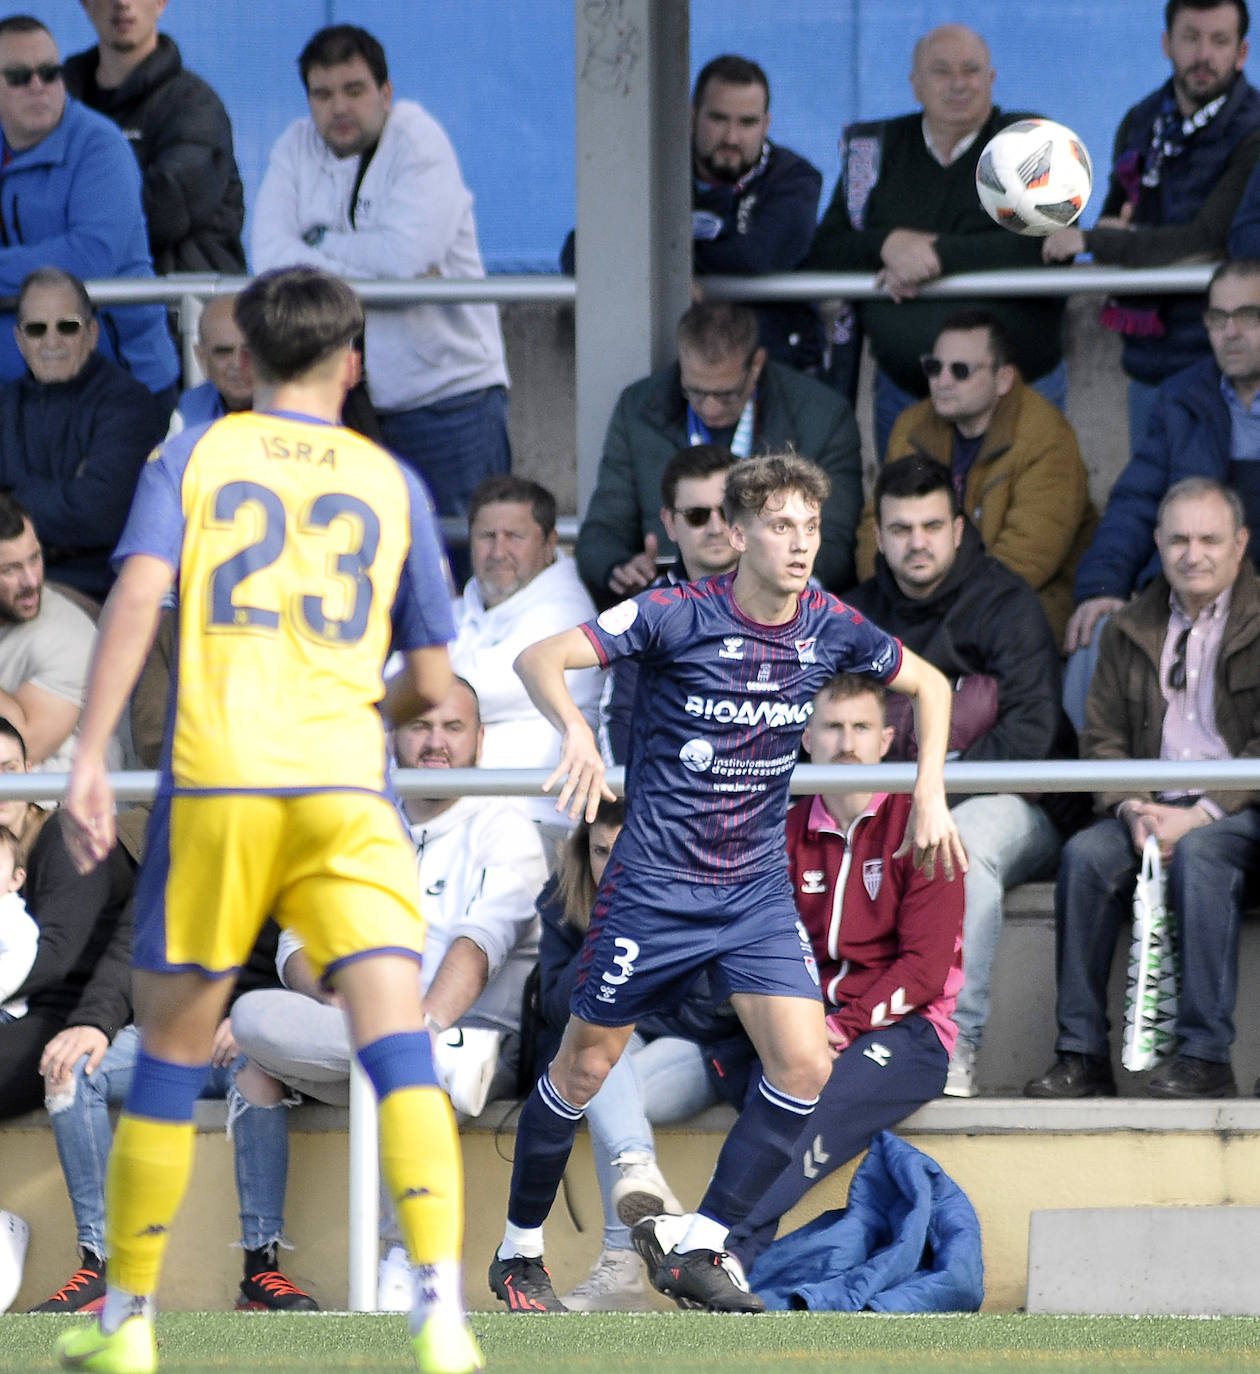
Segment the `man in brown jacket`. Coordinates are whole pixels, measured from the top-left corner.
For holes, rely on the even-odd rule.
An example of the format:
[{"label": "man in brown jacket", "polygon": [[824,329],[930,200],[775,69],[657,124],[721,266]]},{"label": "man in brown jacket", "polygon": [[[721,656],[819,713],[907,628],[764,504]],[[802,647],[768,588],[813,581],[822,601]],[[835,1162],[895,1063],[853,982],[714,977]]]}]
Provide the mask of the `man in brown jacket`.
[{"label": "man in brown jacket", "polygon": [[[1179,791],[1102,793],[1098,802],[1109,814],[1066,844],[1056,887],[1058,1033],[1055,1064],[1024,1088],[1027,1096],[1063,1098],[1116,1094],[1108,1046],[1107,979],[1117,939],[1127,923],[1142,849],[1149,835],[1157,837],[1168,874],[1168,899],[1175,917],[1181,964],[1176,1053],[1153,1071],[1145,1086],[1150,1096],[1178,1098],[1231,1097],[1237,1092],[1231,1065],[1239,917],[1260,866],[1260,793]],[[1103,631],[1098,664],[1089,690],[1082,756],[1097,759],[1208,760],[1260,755],[1260,582],[1246,554],[1248,536],[1238,495],[1213,479],[1189,476],[1171,487],[1160,505],[1155,538],[1163,569],[1136,599],[1113,615]]]},{"label": "man in brown jacket", "polygon": [[[1074,605],[1073,578],[1077,559],[1088,543],[1096,523],[1076,435],[1060,410],[1023,382],[1011,360],[1010,341],[1000,321],[987,310],[965,310],[947,317],[930,353],[921,359],[931,394],[902,413],[892,431],[887,452],[890,461],[914,452],[935,459],[951,469],[961,508],[978,528],[987,551],[1023,579],[1036,591],[1059,644]],[[859,579],[872,575],[876,550],[873,514],[868,504],[858,533],[857,562]]]}]

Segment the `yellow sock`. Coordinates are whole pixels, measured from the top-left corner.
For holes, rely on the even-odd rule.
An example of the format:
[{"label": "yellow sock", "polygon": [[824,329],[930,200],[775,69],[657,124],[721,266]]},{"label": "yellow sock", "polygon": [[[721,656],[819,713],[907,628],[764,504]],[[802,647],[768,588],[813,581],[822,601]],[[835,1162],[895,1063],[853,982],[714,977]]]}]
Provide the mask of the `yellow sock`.
[{"label": "yellow sock", "polygon": [[106,1191],[106,1238],[109,1280],[131,1294],[148,1296],[154,1294],[171,1224],[183,1197],[191,1171],[194,1142],[194,1122],[174,1122],[133,1116],[122,1112],[109,1158]]},{"label": "yellow sock", "polygon": [[460,1259],[463,1230],[463,1186],[458,1134],[448,1098],[435,1086],[410,1086],[390,1092],[380,1103],[381,1167],[409,1253],[417,1265]]}]

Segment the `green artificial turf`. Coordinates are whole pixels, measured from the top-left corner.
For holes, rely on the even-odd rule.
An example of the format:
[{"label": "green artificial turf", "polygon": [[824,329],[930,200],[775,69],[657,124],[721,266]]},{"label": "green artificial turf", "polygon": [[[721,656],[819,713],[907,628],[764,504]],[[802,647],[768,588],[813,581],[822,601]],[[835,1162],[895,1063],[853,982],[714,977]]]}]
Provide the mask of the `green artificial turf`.
[{"label": "green artificial turf", "polygon": [[[1168,1374],[1260,1368],[1260,1319],[1098,1318],[1013,1315],[902,1317],[821,1313],[733,1317],[679,1314],[514,1317],[504,1314],[474,1314],[472,1321],[486,1355],[489,1374],[671,1374],[744,1374],[776,1366],[807,1374],[970,1374],[976,1371],[1160,1371]],[[159,1319],[160,1369],[170,1374],[228,1370],[254,1374],[289,1371],[378,1371],[411,1369],[404,1318],[393,1316],[297,1315],[169,1314]],[[52,1343],[71,1318],[0,1316],[0,1373],[52,1368]]]}]

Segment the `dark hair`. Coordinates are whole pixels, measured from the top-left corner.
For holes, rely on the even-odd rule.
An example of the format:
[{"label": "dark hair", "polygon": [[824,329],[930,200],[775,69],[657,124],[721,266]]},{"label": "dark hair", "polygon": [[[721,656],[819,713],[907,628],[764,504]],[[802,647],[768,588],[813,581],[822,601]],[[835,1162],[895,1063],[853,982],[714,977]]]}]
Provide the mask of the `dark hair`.
[{"label": "dark hair", "polygon": [[759,514],[775,494],[798,494],[807,502],[821,508],[830,494],[831,486],[830,478],[820,466],[790,451],[777,454],[764,454],[741,461],[731,468],[727,481],[723,504],[723,512],[728,524],[734,524],[741,516]]},{"label": "dark hair", "polygon": [[957,495],[949,468],[937,461],[918,454],[911,454],[887,463],[878,473],[873,494],[873,505],[876,523],[880,524],[882,500],[887,496],[900,499],[926,496],[942,490],[948,493],[951,517],[960,515]]},{"label": "dark hair", "polygon": [[600,800],[594,822],[587,822],[584,815],[561,849],[557,875],[559,892],[563,902],[565,919],[579,930],[587,930],[597,889],[592,873],[589,852],[589,836],[594,824],[620,828],[624,823],[624,805],[622,800]]},{"label": "dark hair", "polygon": [[757,317],[751,309],[733,302],[717,301],[703,301],[692,305],[682,316],[677,327],[676,338],[678,349],[695,353],[707,364],[721,363],[736,355],[749,364],[758,346],[759,329]]},{"label": "dark hair", "polygon": [[1249,28],[1249,13],[1245,0],[1167,0],[1164,13],[1165,30],[1170,32],[1178,14],[1184,9],[1203,10],[1214,9],[1225,3],[1233,4],[1238,13],[1239,25],[1239,40],[1245,38]]},{"label": "dark hair", "polygon": [[308,42],[299,55],[298,64],[303,85],[309,89],[309,74],[313,67],[326,68],[352,61],[356,56],[363,58],[378,88],[388,81],[388,67],[383,47],[377,39],[363,28],[348,24],[337,24],[320,29]]},{"label": "dark hair", "polygon": [[1162,523],[1162,518],[1168,507],[1181,499],[1193,499],[1213,495],[1219,496],[1231,511],[1235,533],[1246,526],[1246,514],[1243,501],[1234,489],[1214,478],[1203,475],[1192,475],[1181,479],[1168,488],[1159,503],[1157,510],[1157,525]]},{"label": "dark hair", "polygon": [[1012,360],[1009,334],[1000,319],[990,311],[976,308],[956,311],[947,316],[938,329],[936,337],[946,332],[968,332],[982,330],[986,332],[989,349],[995,368],[1009,365]]},{"label": "dark hair", "polygon": [[16,741],[20,749],[21,754],[24,764],[27,760],[27,751],[24,738],[19,730],[6,718],[0,715],[0,737],[6,737]]},{"label": "dark hair", "polygon": [[34,288],[63,286],[69,288],[76,298],[76,303],[85,323],[90,323],[95,317],[94,308],[83,281],[72,273],[53,266],[46,266],[31,271],[20,283],[17,300],[19,320],[21,316],[23,303],[28,292]]},{"label": "dark hair", "polygon": [[326,272],[308,266],[277,269],[259,275],[238,297],[233,314],[246,342],[256,375],[265,382],[282,383],[301,377],[340,348],[352,346],[363,326],[363,311],[355,294],[344,281]]},{"label": "dark hair", "polygon": [[1215,268],[1209,280],[1208,291],[1221,280],[1231,278],[1246,278],[1260,276],[1260,258],[1253,257],[1228,258]]},{"label": "dark hair", "polygon": [[530,505],[532,517],[546,538],[554,531],[556,519],[556,499],[548,489],[535,481],[510,474],[498,474],[486,478],[475,488],[469,499],[467,520],[470,529],[481,508],[489,504],[502,502]]},{"label": "dark hair", "polygon": [[12,540],[21,536],[29,522],[33,526],[27,512],[9,491],[0,491],[0,541]]},{"label": "dark hair", "polygon": [[692,109],[699,109],[707,86],[713,80],[733,85],[759,85],[764,89],[767,110],[770,102],[770,93],[768,79],[763,68],[752,60],[733,54],[724,54],[711,59],[698,73],[693,89],[692,100]]},{"label": "dark hair", "polygon": [[826,681],[816,694],[816,700],[844,700],[867,694],[874,696],[879,704],[882,717],[884,713],[887,690],[884,685],[876,679],[868,676],[841,672],[836,674]]},{"label": "dark hair", "polygon": [[42,31],[53,37],[52,33],[44,23],[30,15],[20,14],[8,16],[0,21],[0,38],[10,34],[25,34]]},{"label": "dark hair", "polygon": [[661,478],[661,499],[664,507],[673,510],[679,482],[685,479],[701,479],[722,472],[727,472],[737,461],[729,449],[720,445],[705,443],[684,447],[678,450],[666,465]]}]

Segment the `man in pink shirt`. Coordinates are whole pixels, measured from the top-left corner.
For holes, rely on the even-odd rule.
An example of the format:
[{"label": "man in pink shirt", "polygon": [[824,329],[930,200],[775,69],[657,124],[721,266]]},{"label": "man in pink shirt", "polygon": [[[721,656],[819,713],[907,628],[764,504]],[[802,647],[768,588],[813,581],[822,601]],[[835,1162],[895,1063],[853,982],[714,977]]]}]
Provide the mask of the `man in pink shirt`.
[{"label": "man in pink shirt", "polygon": [[[787,1169],[745,1221],[731,1232],[727,1246],[747,1267],[774,1237],[780,1218],[819,1180],[865,1150],[873,1137],[940,1095],[957,1031],[951,1015],[962,980],[961,949],[964,885],[946,880],[941,870],[928,879],[902,845],[911,799],[906,794],[835,792],[800,798],[787,814],[787,848],[796,904],[816,958],[834,1064],[831,1076]],[[884,688],[870,679],[839,673],[819,690],[802,741],[812,764],[878,764],[892,745],[893,729],[885,724]]]}]

